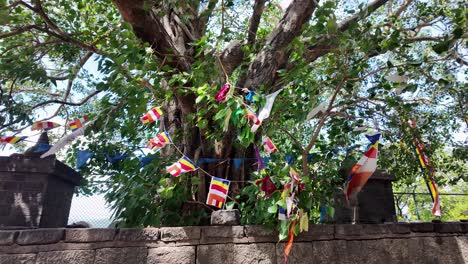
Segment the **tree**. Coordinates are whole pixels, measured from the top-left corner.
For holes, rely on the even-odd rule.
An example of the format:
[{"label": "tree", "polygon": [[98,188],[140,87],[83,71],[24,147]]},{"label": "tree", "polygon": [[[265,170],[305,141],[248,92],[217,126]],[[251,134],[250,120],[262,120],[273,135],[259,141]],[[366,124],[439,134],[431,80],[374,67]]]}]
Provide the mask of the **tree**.
[{"label": "tree", "polygon": [[[458,130],[467,114],[466,81],[466,8],[455,1],[376,0],[360,3],[329,1],[292,0],[284,9],[279,1],[195,0],[177,1],[113,0],[8,1],[2,0],[0,63],[2,113],[0,132],[19,131],[32,123],[35,111],[55,106],[54,113],[46,119],[59,115],[67,120],[91,112],[96,121],[91,128],[93,136],[74,145],[75,149],[83,146],[98,153],[117,153],[142,144],[157,133],[156,125],[142,125],[138,118],[152,106],[161,106],[165,113],[158,130],[168,130],[175,144],[164,148],[150,165],[139,171],[137,159],[125,160],[118,164],[106,164],[104,156],[96,157],[84,171],[89,184],[96,180],[95,175],[109,176],[101,187],[109,189],[108,198],[115,202],[116,215],[130,225],[197,224],[205,218],[204,206],[209,180],[202,170],[173,179],[163,168],[181,155],[178,150],[196,162],[202,157],[222,159],[226,162],[199,166],[207,173],[239,182],[262,177],[254,172],[254,160],[246,160],[239,170],[232,165],[232,158],[255,158],[253,144],[260,144],[262,135],[267,135],[280,145],[281,153],[291,153],[300,160],[295,166],[300,171],[306,187],[300,207],[316,211],[320,204],[330,199],[330,193],[343,181],[336,173],[343,158],[357,153],[337,151],[361,141],[356,127],[373,127],[385,132],[386,140],[411,142],[410,136],[401,137],[407,127],[406,120],[414,118],[421,121],[420,132],[429,143],[428,153],[454,144],[446,133]],[[270,199],[258,200],[259,190],[253,185],[233,181],[230,194],[238,197],[238,206],[244,209],[246,222],[272,223],[280,194]],[[257,94],[250,105],[257,112],[264,104],[266,95],[282,89],[274,105],[271,117],[263,121],[257,133],[251,132],[249,122],[245,117],[244,88]],[[289,175],[279,159],[269,167],[276,183]],[[215,94],[225,82],[233,86],[225,102],[214,101]],[[308,121],[306,113],[321,102],[324,107],[320,113]],[[96,61],[99,77],[82,69],[91,60]],[[382,163],[397,152],[390,147]],[[401,166],[415,169],[414,163]]]}]

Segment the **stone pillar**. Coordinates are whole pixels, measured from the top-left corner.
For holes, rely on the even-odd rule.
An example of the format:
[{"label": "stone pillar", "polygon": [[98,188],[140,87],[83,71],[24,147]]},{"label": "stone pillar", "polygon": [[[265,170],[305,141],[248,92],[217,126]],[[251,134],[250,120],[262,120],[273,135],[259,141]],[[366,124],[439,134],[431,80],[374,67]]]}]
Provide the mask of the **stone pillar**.
[{"label": "stone pillar", "polygon": [[374,174],[369,179],[365,186],[357,196],[357,201],[352,201],[348,203],[345,198],[344,194],[342,190],[336,192],[334,197],[335,203],[335,211],[334,222],[341,224],[354,222],[353,215],[357,216],[356,223],[370,223],[372,224],[388,222],[397,222],[395,205],[392,187],[392,182],[397,179],[387,171],[383,170],[376,170]]},{"label": "stone pillar", "polygon": [[45,158],[5,157],[0,157],[0,227],[63,227],[67,224],[70,208],[75,186],[79,185],[82,179],[81,175],[71,168],[52,157]]}]

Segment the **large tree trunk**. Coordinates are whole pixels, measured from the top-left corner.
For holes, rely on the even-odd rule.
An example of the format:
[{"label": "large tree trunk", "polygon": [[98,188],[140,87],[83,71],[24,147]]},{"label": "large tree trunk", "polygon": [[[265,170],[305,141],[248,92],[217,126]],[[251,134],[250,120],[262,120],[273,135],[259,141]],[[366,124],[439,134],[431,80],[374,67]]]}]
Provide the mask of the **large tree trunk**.
[{"label": "large tree trunk", "polygon": [[[199,7],[188,6],[185,2],[181,2],[177,7],[155,2],[151,8],[146,8],[144,0],[113,0],[125,20],[131,24],[136,35],[143,41],[150,43],[155,51],[155,59],[181,72],[189,72],[194,61],[194,47],[190,44],[200,39],[204,35],[208,19],[215,6],[217,1],[209,1],[209,5],[198,14]],[[166,103],[165,108],[167,114],[164,118],[161,127],[166,129],[177,139],[176,146],[188,157],[193,158],[196,163],[200,157],[221,159],[221,162],[199,165],[203,170],[214,176],[235,181],[244,181],[249,179],[249,175],[253,168],[253,162],[246,159],[240,169],[235,169],[232,158],[253,158],[253,148],[244,148],[234,147],[236,136],[235,130],[231,129],[226,132],[220,141],[212,141],[206,137],[207,132],[197,127],[194,121],[188,121],[187,116],[196,112],[195,100],[196,94],[183,94],[175,87],[168,87],[167,82],[162,82],[162,88],[167,89],[172,89],[174,93],[174,100]],[[267,85],[272,84],[277,77],[276,71],[287,61],[289,54],[286,50],[287,46],[300,32],[302,27],[310,18],[316,6],[316,2],[307,0],[295,0],[289,7],[274,31],[266,38],[266,42],[249,67],[245,67],[236,85],[256,89],[262,84]],[[242,45],[254,45],[257,31],[265,0],[256,0],[253,6],[254,10],[250,23],[249,34],[247,42],[234,41],[219,55],[207,54],[211,57],[199,57],[195,59],[221,62],[218,66],[221,80],[205,80],[219,86],[225,82],[224,75],[230,75],[244,60]],[[199,193],[191,195],[194,200],[205,201],[209,178],[201,169],[194,173],[199,176],[201,181],[196,188]],[[244,186],[237,182],[232,182],[230,190],[232,194],[236,194]],[[178,154],[174,149],[169,148],[161,154],[166,155]],[[257,140],[262,136],[258,131]],[[186,15],[184,20],[181,19],[182,14]],[[207,127],[212,130],[217,126]]]}]

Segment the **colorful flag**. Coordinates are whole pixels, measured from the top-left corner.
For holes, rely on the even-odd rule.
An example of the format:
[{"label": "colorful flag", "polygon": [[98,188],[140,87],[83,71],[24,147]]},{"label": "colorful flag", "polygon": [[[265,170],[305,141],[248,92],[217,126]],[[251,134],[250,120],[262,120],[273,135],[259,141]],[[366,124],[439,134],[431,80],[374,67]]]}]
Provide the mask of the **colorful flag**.
[{"label": "colorful flag", "polygon": [[253,122],[254,125],[260,125],[261,123],[261,122],[258,118],[255,112],[248,106],[246,108],[247,111],[246,116],[249,121]]},{"label": "colorful flag", "polygon": [[159,134],[155,137],[156,138],[151,139],[147,142],[146,147],[154,151],[157,151],[162,148],[167,144],[171,142],[171,140],[167,132],[163,132]]},{"label": "colorful flag", "polygon": [[175,163],[167,167],[166,166],[166,171],[175,177],[177,177],[186,172],[195,171],[197,168],[195,164],[188,158],[187,157],[183,157],[180,159]]},{"label": "colorful flag", "polygon": [[39,121],[32,124],[31,129],[32,131],[37,130],[42,130],[47,131],[60,126],[60,124],[52,122],[46,121]]},{"label": "colorful flag", "polygon": [[4,144],[2,145],[9,144],[15,144],[24,140],[28,137],[26,136],[8,136],[4,137],[0,137],[0,144]]},{"label": "colorful flag", "polygon": [[76,119],[69,123],[69,126],[72,131],[74,131],[84,126],[82,125],[88,120],[88,116],[86,115],[84,116]]},{"label": "colorful flag", "polygon": [[346,199],[349,199],[352,194],[357,193],[363,188],[367,181],[370,177],[375,171],[377,167],[378,149],[380,134],[378,134],[371,136],[366,136],[371,142],[371,146],[364,155],[352,168],[349,174],[347,184],[345,191]]},{"label": "colorful flag", "polygon": [[[431,166],[429,158],[423,152],[424,148],[424,144],[413,134],[413,145],[419,161],[421,170],[424,174],[427,168],[430,174],[425,177],[425,181],[427,186],[433,202],[432,215],[441,217],[442,213],[442,208],[441,203],[439,198],[439,194],[437,186],[434,180],[434,168]],[[416,120],[409,120],[408,123],[412,129],[416,129]]]},{"label": "colorful flag", "polygon": [[153,122],[160,118],[163,114],[162,110],[158,107],[154,107],[143,116],[141,117],[140,118],[141,121],[146,124],[149,123]]},{"label": "colorful flag", "polygon": [[256,132],[256,131],[259,127],[262,121],[269,117],[275,100],[277,96],[284,88],[281,88],[275,92],[266,96],[266,102],[264,106],[260,109],[258,116],[259,124],[254,124],[251,129],[251,132]]},{"label": "colorful flag", "polygon": [[225,203],[229,188],[230,182],[230,181],[223,179],[215,177],[213,177],[210,185],[206,203],[209,205],[215,206],[222,209]]},{"label": "colorful flag", "polygon": [[263,141],[264,148],[265,152],[267,152],[269,154],[273,153],[278,151],[278,150],[274,144],[269,137],[265,137]]},{"label": "colorful flag", "polygon": [[277,190],[277,188],[273,182],[272,181],[269,175],[266,175],[265,177],[256,181],[255,182],[256,185],[260,185],[260,190],[264,192],[267,197]]},{"label": "colorful flag", "polygon": [[224,102],[226,99],[228,94],[231,87],[232,86],[228,83],[225,83],[221,89],[220,89],[215,97],[215,100],[218,102]]},{"label": "colorful flag", "polygon": [[298,182],[302,179],[301,178],[297,172],[291,167],[289,172],[290,176],[294,181]]}]

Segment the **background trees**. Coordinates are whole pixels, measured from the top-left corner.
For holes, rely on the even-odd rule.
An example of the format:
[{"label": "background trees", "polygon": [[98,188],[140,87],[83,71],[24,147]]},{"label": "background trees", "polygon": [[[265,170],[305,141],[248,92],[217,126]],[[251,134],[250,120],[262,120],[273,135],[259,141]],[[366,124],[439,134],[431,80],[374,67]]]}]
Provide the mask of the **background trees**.
[{"label": "background trees", "polygon": [[[262,135],[269,135],[278,146],[281,154],[270,164],[269,173],[278,179],[288,178],[281,155],[290,154],[296,158],[295,169],[300,170],[307,187],[303,207],[314,211],[331,197],[331,192],[344,181],[336,172],[345,162],[352,163],[363,151],[362,132],[369,128],[385,133],[379,167],[391,169],[403,183],[414,183],[418,177],[416,157],[411,151],[411,138],[406,131],[408,119],[417,119],[420,134],[438,171],[437,180],[440,184],[456,182],[466,176],[466,162],[456,160],[465,157],[466,146],[456,141],[453,133],[467,127],[466,68],[466,8],[461,1],[414,1],[410,0],[340,1],[244,1],[224,0],[150,1],[138,0],[94,1],[44,0],[24,1],[2,0],[1,5],[0,57],[1,105],[0,133],[21,132],[39,116],[48,119],[57,115],[66,121],[89,112],[96,120],[87,139],[77,142],[73,148],[85,148],[98,153],[132,153],[160,130],[167,129],[180,150],[196,161],[202,157],[222,159],[220,163],[205,164],[201,167],[211,174],[239,181],[259,178],[254,172],[254,160],[246,160],[239,170],[233,166],[231,158],[254,158],[252,144],[260,144]],[[149,165],[140,169],[138,159],[127,159],[117,164],[106,163],[104,155],[97,155],[82,172],[87,175],[88,187],[107,192],[116,209],[116,215],[130,225],[195,224],[205,219],[204,203],[208,181],[201,171],[173,179],[163,168],[181,155],[172,147],[166,147]],[[272,222],[274,209],[268,210],[274,200],[264,200],[264,205],[254,206],[249,203],[257,201],[258,190],[249,184],[232,183],[232,196],[239,195],[237,207],[248,208],[251,221]],[[265,95],[284,89],[278,96],[269,119],[265,120],[256,134],[252,133],[244,112],[244,88],[257,93],[250,107],[257,111],[264,103]],[[138,118],[152,106],[161,106],[166,114],[158,125],[143,125]],[[228,81],[236,88],[226,102],[215,102],[214,97],[218,89]],[[307,113],[322,102],[324,110],[308,121]],[[72,160],[73,150],[67,156]]]}]

